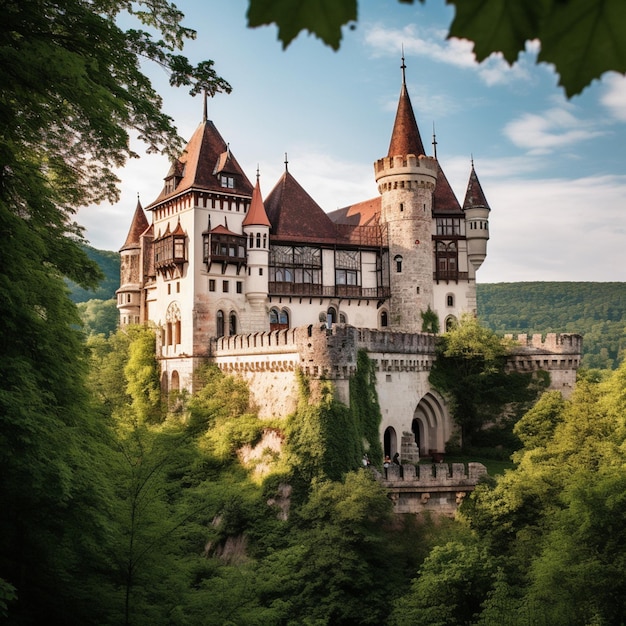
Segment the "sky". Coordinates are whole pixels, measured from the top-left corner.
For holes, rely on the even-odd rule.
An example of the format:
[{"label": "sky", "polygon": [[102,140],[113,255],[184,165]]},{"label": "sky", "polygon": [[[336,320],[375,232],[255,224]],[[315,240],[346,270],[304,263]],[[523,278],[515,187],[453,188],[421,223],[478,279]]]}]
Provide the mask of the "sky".
[{"label": "sky", "polygon": [[[401,86],[401,57],[404,50],[407,86],[426,150],[432,156],[432,135],[436,135],[437,157],[461,204],[464,198],[472,161],[491,209],[487,257],[476,278],[479,283],[534,281],[626,281],[626,77],[610,72],[568,101],[551,66],[536,63],[538,44],[531,41],[513,67],[496,54],[478,65],[470,42],[445,38],[455,11],[442,0],[411,4],[390,0],[360,0],[356,29],[345,29],[338,53],[304,32],[284,51],[274,25],[250,30],[246,25],[247,0],[176,0],[186,18],[183,23],[197,31],[197,39],[187,44],[182,52],[194,62],[212,58],[216,72],[232,85],[232,94],[218,94],[208,102],[208,115],[253,183],[259,168],[262,197],[266,197],[283,174],[287,157],[289,171],[326,212],[377,196],[372,163],[387,154]],[[131,146],[142,155],[119,170],[121,198],[115,205],[102,204],[81,209],[77,217],[92,247],[117,251],[124,242],[137,201],[146,206],[157,198],[170,165],[164,156],[146,155],[142,144]],[[163,69],[147,65],[144,69],[163,98],[163,110],[173,118],[182,137],[188,139],[202,119],[202,97],[192,98],[185,89],[170,88]]]}]

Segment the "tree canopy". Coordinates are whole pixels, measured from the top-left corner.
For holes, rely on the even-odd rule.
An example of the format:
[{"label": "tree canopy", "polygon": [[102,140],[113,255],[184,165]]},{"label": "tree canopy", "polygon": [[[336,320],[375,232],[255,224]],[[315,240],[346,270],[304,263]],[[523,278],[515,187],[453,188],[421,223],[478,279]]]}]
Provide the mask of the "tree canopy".
[{"label": "tree canopy", "polygon": [[[626,5],[620,0],[519,0],[515,2],[504,0],[447,0],[455,6],[456,14],[450,26],[448,36],[474,41],[474,52],[479,62],[497,52],[511,65],[525,49],[526,41],[539,40],[542,46],[537,61],[553,64],[568,98],[577,94],[606,71],[626,72]],[[358,12],[358,0],[249,0],[248,23],[252,27],[274,23],[278,28],[278,36],[284,47],[288,46],[301,31],[309,31],[335,50],[340,47],[343,25],[354,27]],[[415,0],[398,0],[407,4],[413,4]]]}]

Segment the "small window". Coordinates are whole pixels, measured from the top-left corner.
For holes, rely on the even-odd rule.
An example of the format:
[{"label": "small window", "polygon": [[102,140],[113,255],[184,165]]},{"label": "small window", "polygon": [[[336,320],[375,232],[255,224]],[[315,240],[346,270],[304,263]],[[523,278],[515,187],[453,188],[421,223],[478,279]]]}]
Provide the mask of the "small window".
[{"label": "small window", "polygon": [[179,293],[180,293],[180,282],[177,282],[176,285],[176,292]]},{"label": "small window", "polygon": [[168,283],[167,288],[167,292],[169,296],[171,293],[171,284]]},{"label": "small window", "polygon": [[234,178],[231,176],[222,175],[220,179],[220,183],[222,187],[227,188],[234,188]]},{"label": "small window", "polygon": [[216,316],[216,334],[218,338],[224,336],[224,314],[222,310],[218,310]]},{"label": "small window", "polygon": [[452,307],[454,306],[454,296],[451,294],[450,293],[447,297],[447,306]]},{"label": "small window", "polygon": [[222,286],[222,290],[224,293],[228,293],[229,291],[229,282],[228,280],[224,280]]},{"label": "small window", "polygon": [[215,292],[216,288],[216,283],[215,279],[209,279],[209,291],[211,292]]},{"label": "small window", "polygon": [[396,272],[401,274],[402,270],[402,264],[403,258],[401,255],[397,255],[393,258],[396,264]]},{"label": "small window", "polygon": [[381,327],[388,327],[388,315],[387,311],[382,311],[380,317],[380,323]]},{"label": "small window", "polygon": [[262,276],[263,274],[263,268],[261,268],[263,267],[259,268],[259,276]]},{"label": "small window", "polygon": [[404,208],[404,207],[403,203],[400,203],[399,208],[400,208],[400,212],[403,212]]},{"label": "small window", "polygon": [[243,293],[242,292],[242,285],[243,285],[242,281],[237,281],[236,284],[236,292],[239,294]]}]

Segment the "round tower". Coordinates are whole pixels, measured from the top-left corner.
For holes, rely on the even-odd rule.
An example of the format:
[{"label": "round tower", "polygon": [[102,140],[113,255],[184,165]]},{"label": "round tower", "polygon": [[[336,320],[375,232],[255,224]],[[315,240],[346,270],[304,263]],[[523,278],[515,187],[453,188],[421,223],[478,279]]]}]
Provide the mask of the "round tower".
[{"label": "round tower", "polygon": [[259,182],[259,176],[258,171],[256,185],[253,191],[249,210],[242,224],[243,232],[247,239],[247,263],[246,298],[250,306],[250,328],[260,329],[265,327],[269,328],[269,319],[266,310],[266,305],[268,297],[269,251],[270,246],[269,241],[270,223],[263,204]]},{"label": "round tower", "polygon": [[471,272],[475,274],[486,258],[487,242],[489,238],[489,219],[490,209],[474,168],[473,160],[463,208],[465,214],[467,247],[468,247],[468,258]]},{"label": "round tower", "polygon": [[141,234],[150,227],[140,202],[138,199],[132,222],[125,242],[120,251],[120,288],[116,291],[117,301],[117,306],[120,316],[120,325],[137,324],[143,321],[141,317],[143,283],[142,264]]},{"label": "round tower", "polygon": [[437,162],[435,158],[426,156],[406,87],[404,71],[405,67],[403,58],[402,69],[402,88],[388,155],[374,163],[375,175],[381,197],[381,223],[387,230],[389,253],[390,291],[390,326],[392,330],[418,332],[422,331],[422,318],[420,314],[433,306],[432,200],[437,178]]}]

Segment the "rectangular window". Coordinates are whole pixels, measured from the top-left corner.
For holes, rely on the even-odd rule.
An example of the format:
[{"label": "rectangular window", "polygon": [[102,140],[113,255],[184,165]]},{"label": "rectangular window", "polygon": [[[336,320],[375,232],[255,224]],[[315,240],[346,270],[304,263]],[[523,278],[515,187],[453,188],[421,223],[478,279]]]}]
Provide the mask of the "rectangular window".
[{"label": "rectangular window", "polygon": [[216,289],[216,283],[215,279],[209,279],[209,290],[210,292],[214,292]]},{"label": "rectangular window", "polygon": [[243,293],[242,292],[242,281],[237,281],[236,284],[236,292],[239,294]]},{"label": "rectangular window", "polygon": [[229,291],[229,282],[228,280],[224,280],[223,282],[222,280],[222,290],[224,293],[228,293]]}]

